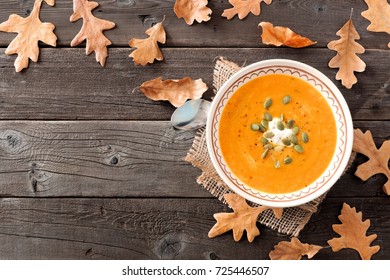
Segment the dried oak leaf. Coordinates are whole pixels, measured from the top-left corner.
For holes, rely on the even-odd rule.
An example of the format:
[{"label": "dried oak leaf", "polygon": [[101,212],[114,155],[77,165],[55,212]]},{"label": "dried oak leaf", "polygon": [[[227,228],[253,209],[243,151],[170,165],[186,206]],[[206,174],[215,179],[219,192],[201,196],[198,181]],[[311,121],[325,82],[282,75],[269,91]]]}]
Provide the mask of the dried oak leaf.
[{"label": "dried oak leaf", "polygon": [[356,54],[361,54],[365,52],[365,48],[355,41],[356,40],[361,39],[353,24],[352,19],[348,19],[347,23],[335,34],[341,37],[339,40],[335,40],[330,42],[327,46],[328,48],[337,52],[336,56],[331,59],[328,65],[332,68],[340,68],[336,75],[336,79],[342,81],[342,85],[349,89],[357,82],[357,78],[354,74],[354,71],[359,72],[364,72],[366,65]]},{"label": "dried oak leaf", "polygon": [[145,82],[140,86],[140,90],[144,93],[146,97],[156,101],[162,100],[166,100],[176,107],[183,105],[188,99],[197,99],[201,98],[203,94],[208,88],[206,84],[201,80],[203,79],[194,80],[188,77],[183,78],[179,80],[164,80],[163,81],[161,77]]},{"label": "dried oak leaf", "polygon": [[320,251],[323,247],[322,246],[306,244],[301,243],[297,237],[292,237],[291,242],[285,241],[279,242],[269,254],[270,260],[300,260],[305,254],[310,259]]},{"label": "dried oak leaf", "polygon": [[272,23],[266,22],[262,22],[258,25],[261,26],[263,31],[262,36],[262,43],[269,45],[282,46],[282,45],[293,48],[301,48],[309,46],[317,43],[292,31],[292,30],[286,27],[278,26],[274,27]]},{"label": "dried oak leaf", "polygon": [[334,252],[338,251],[345,248],[350,248],[356,250],[360,255],[363,260],[367,260],[371,259],[372,255],[376,253],[380,250],[380,246],[369,246],[377,237],[376,233],[366,237],[366,233],[370,225],[370,220],[368,219],[362,222],[362,212],[357,212],[355,207],[351,208],[347,203],[344,203],[342,208],[341,213],[338,217],[342,224],[332,225],[332,229],[342,237],[330,239],[328,242]]},{"label": "dried oak leaf", "polygon": [[[364,0],[368,6],[368,10],[361,13],[362,16],[371,22],[371,23],[367,28],[368,31],[379,32],[386,32],[390,35],[390,5],[387,0]],[[390,43],[388,43],[388,47],[390,48]]]},{"label": "dried oak leaf", "polygon": [[174,7],[174,11],[178,18],[184,18],[185,22],[189,25],[193,24],[195,20],[199,23],[210,20],[210,15],[212,14],[212,10],[207,7],[208,0],[176,0]]},{"label": "dried oak leaf", "polygon": [[111,29],[115,27],[115,23],[95,17],[92,13],[92,9],[93,10],[100,5],[96,2],[90,2],[87,0],[73,0],[73,13],[70,18],[71,23],[83,18],[83,24],[81,29],[79,32],[71,42],[71,47],[77,46],[85,40],[86,40],[86,54],[88,55],[93,52],[95,52],[96,60],[98,62],[103,66],[105,65],[106,59],[108,55],[108,51],[107,46],[111,45],[111,41],[103,34],[103,31]]},{"label": "dried oak leaf", "polygon": [[249,206],[246,202],[245,199],[236,194],[230,193],[223,196],[229,205],[234,211],[234,213],[218,213],[214,214],[214,218],[218,221],[217,222],[208,233],[208,237],[212,238],[222,234],[230,230],[233,230],[233,237],[235,241],[239,241],[242,237],[244,230],[246,230],[247,234],[248,241],[252,242],[256,236],[260,235],[260,232],[256,225],[257,219],[260,213],[270,208],[265,206],[253,207]]},{"label": "dried oak leaf", "polygon": [[354,129],[354,136],[353,151],[366,155],[369,159],[368,161],[360,165],[354,174],[364,181],[368,180],[372,176],[381,173],[385,175],[388,179],[383,188],[384,192],[388,195],[390,195],[390,172],[388,164],[390,157],[390,140],[385,141],[382,145],[380,149],[377,149],[371,133],[369,130],[364,133],[359,129]]},{"label": "dried oak leaf", "polygon": [[[15,14],[10,15],[8,20],[0,24],[0,31],[7,32],[14,32],[18,34],[8,47],[5,52],[6,55],[19,54],[14,64],[17,73],[28,67],[30,58],[34,62],[38,62],[39,52],[38,40],[55,47],[57,38],[54,32],[55,26],[50,23],[42,23],[39,18],[40,11],[43,0],[36,0],[33,9],[27,18],[23,18]],[[44,0],[48,5],[53,6],[55,1],[56,0]]]},{"label": "dried oak leaf", "polygon": [[222,16],[227,18],[228,20],[232,19],[235,15],[238,15],[239,19],[244,19],[250,12],[256,16],[260,15],[261,10],[260,7],[261,2],[268,4],[268,5],[272,3],[272,0],[229,0],[229,3],[234,7],[229,9],[225,9],[222,15]]},{"label": "dried oak leaf", "polygon": [[138,39],[134,38],[129,41],[129,46],[137,49],[132,52],[129,56],[133,58],[135,64],[139,64],[143,66],[149,63],[153,63],[155,59],[161,61],[164,59],[162,52],[159,48],[158,43],[164,44],[166,40],[166,34],[162,22],[156,24],[152,27],[146,30],[145,34],[149,35],[149,38],[143,39]]}]

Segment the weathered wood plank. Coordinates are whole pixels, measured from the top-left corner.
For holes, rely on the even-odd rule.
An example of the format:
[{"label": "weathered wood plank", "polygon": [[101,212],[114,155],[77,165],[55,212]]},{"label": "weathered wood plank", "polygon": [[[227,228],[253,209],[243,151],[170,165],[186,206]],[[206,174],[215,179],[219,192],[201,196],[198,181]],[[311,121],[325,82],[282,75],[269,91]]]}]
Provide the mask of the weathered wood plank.
[{"label": "weathered wood plank", "polygon": [[[288,240],[288,236],[281,236],[259,224],[261,235],[255,239],[253,243],[249,243],[244,235],[243,240],[235,243],[230,232],[212,239],[207,238],[207,233],[215,223],[212,214],[219,212],[230,212],[230,210],[215,199],[95,199],[69,198],[55,199],[1,198],[0,206],[0,259],[7,259],[269,259],[268,254],[279,241]],[[389,259],[390,254],[387,249],[390,245],[390,226],[389,222],[390,204],[388,198],[374,198],[358,199],[350,198],[345,201],[363,213],[363,219],[371,219],[369,234],[375,233],[379,236],[372,245],[380,245],[382,249],[372,259]],[[339,223],[338,218],[344,199],[326,199],[323,203],[320,211],[314,215],[305,229],[301,232],[300,239],[304,242],[326,246],[327,240],[339,236],[331,230],[331,224]],[[360,259],[356,251],[345,249],[334,254],[330,248],[325,248],[313,259]]]},{"label": "weathered wood plank", "polygon": [[342,91],[350,107],[354,120],[390,120],[390,80],[388,69],[390,58],[387,51],[368,51],[364,56],[368,66],[366,72],[357,74],[359,81],[351,90],[347,90],[334,78],[337,70],[328,68],[328,62],[334,54],[327,49],[304,49],[300,50],[284,49],[180,49],[164,49],[166,61],[145,67],[135,66],[128,57],[128,49],[113,49],[104,69],[91,57],[86,57],[82,49],[46,49],[42,50],[39,64],[31,63],[29,69],[20,74],[13,69],[14,58],[4,54],[4,49],[0,49],[0,119],[66,120],[75,119],[168,120],[175,108],[168,103],[151,101],[137,91],[132,93],[142,82],[161,76],[165,79],[189,76],[195,79],[201,78],[211,87],[204,97],[209,98],[212,94],[212,76],[215,57],[223,56],[242,65],[266,59],[277,58],[293,59],[307,63],[317,68],[330,78]]},{"label": "weathered wood plank", "polygon": [[182,196],[205,195],[204,191],[196,185],[195,178],[199,172],[183,160],[192,142],[194,132],[187,132],[175,131],[169,123],[135,122],[0,122],[0,158],[1,194],[5,195],[50,196],[59,194],[69,196],[99,196],[104,193],[119,197],[133,194],[140,197],[161,196],[164,192],[166,196]]},{"label": "weathered wood plank", "polygon": [[[320,1],[302,0],[275,1],[270,5],[261,4],[262,12],[260,16],[249,15],[246,19],[241,21],[236,17],[230,21],[222,17],[223,10],[232,7],[226,0],[209,1],[209,6],[213,11],[211,20],[205,23],[188,26],[183,19],[178,19],[173,11],[174,0],[159,1],[155,0],[99,0],[100,6],[93,13],[101,18],[113,21],[118,25],[115,29],[106,32],[107,37],[111,39],[114,46],[127,46],[131,37],[145,38],[145,30],[165,17],[164,25],[168,35],[166,45],[178,47],[188,46],[231,47],[255,47],[262,46],[260,38],[261,31],[257,27],[260,21],[269,21],[277,25],[288,26],[297,32],[319,42],[314,47],[326,47],[328,42],[337,38],[336,33],[345,23],[349,19],[351,8],[355,9],[353,18],[357,29],[362,38],[361,43],[367,48],[375,48],[386,49],[390,36],[385,33],[376,33],[365,30],[370,23],[359,14],[368,8],[363,1],[344,0],[340,1],[326,0]],[[68,46],[81,27],[81,21],[74,23],[69,22],[69,18],[72,13],[72,0],[57,0],[54,8],[43,4],[41,20],[54,23],[56,27],[55,31],[59,39],[58,46]],[[33,4],[33,0],[9,0],[0,2],[0,22],[5,21],[11,13],[16,13],[22,16],[27,16],[31,11]],[[1,34],[0,39],[0,46],[6,46],[15,35]]]},{"label": "weathered wood plank", "polygon": [[[1,121],[0,128],[0,196],[29,196],[46,197],[59,196],[136,197],[211,197],[211,195],[196,183],[196,179],[201,172],[183,160],[192,143],[194,133],[174,130],[168,122],[104,121],[53,122],[35,121]],[[329,196],[339,197],[360,196],[385,196],[381,190],[385,180],[384,176],[378,175],[364,183],[353,175],[358,163],[365,161],[364,156],[359,155],[357,161],[335,186]],[[389,122],[371,122],[355,122],[356,127],[371,130],[378,144],[389,138]]]}]

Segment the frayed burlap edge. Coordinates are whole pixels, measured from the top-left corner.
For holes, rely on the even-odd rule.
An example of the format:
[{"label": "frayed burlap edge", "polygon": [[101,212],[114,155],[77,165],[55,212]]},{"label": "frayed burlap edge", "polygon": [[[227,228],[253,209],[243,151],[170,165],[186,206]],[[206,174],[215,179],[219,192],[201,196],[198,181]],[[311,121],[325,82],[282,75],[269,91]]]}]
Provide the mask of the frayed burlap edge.
[{"label": "frayed burlap edge", "polygon": [[[209,157],[207,149],[205,128],[201,128],[197,132],[194,139],[193,144],[188,153],[185,160],[189,162],[194,166],[200,169],[202,173],[197,179],[197,183],[201,185],[222,202],[227,203],[224,198],[224,194],[232,192],[219,176],[216,171]],[[303,205],[284,209],[282,217],[278,220],[271,209],[264,212],[259,216],[258,221],[264,225],[283,234],[294,236],[298,236],[300,232],[308,222],[313,214],[316,213],[320,204],[325,197],[325,195]],[[234,74],[242,68],[236,64],[221,57],[217,59],[214,70],[213,84],[216,91]],[[248,203],[252,206],[259,206],[254,203]],[[350,160],[350,165],[354,158],[354,154]]]}]

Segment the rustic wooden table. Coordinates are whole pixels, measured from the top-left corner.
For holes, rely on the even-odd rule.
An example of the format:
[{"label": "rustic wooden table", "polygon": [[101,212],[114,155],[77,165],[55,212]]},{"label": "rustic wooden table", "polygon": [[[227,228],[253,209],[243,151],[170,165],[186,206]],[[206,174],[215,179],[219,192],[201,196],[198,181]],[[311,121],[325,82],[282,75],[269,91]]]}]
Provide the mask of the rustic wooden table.
[{"label": "rustic wooden table", "polygon": [[[0,259],[268,259],[268,253],[278,242],[289,239],[259,224],[261,234],[251,245],[244,237],[239,243],[233,242],[231,232],[210,240],[206,235],[214,224],[213,213],[230,210],[195,182],[200,171],[183,160],[193,140],[194,132],[175,131],[168,122],[174,108],[167,102],[153,102],[140,93],[131,92],[143,82],[163,75],[164,79],[185,77],[201,78],[210,86],[205,98],[212,96],[212,74],[215,57],[222,56],[241,65],[272,58],[286,58],[301,61],[317,68],[333,80],[343,93],[350,107],[355,127],[371,131],[378,146],[389,138],[390,102],[390,51],[387,47],[390,37],[387,33],[373,33],[365,30],[370,23],[359,14],[367,8],[364,0],[274,0],[271,6],[262,4],[262,13],[259,17],[251,15],[242,21],[235,18],[229,21],[220,16],[230,6],[227,0],[210,0],[209,7],[214,11],[209,22],[188,26],[173,13],[174,0],[99,0],[100,6],[94,12],[98,17],[114,21],[118,27],[105,33],[113,42],[105,68],[95,62],[94,55],[86,56],[84,47],[70,48],[70,42],[81,27],[81,21],[70,23],[69,18],[72,13],[72,0],[57,0],[55,7],[42,6],[42,20],[56,24],[57,49],[42,45],[39,63],[30,63],[30,68],[16,74],[13,64],[16,56],[6,56],[4,50],[16,35],[0,32]],[[384,175],[376,175],[365,183],[353,175],[358,165],[367,159],[359,154],[353,165],[331,190],[318,211],[300,234],[301,241],[326,246],[326,241],[338,235],[332,231],[331,225],[339,222],[337,217],[344,201],[363,212],[363,218],[372,220],[369,232],[379,235],[373,244],[382,246],[373,259],[390,259],[390,198],[383,193],[382,187],[386,180]],[[353,19],[366,51],[361,57],[367,64],[366,72],[357,74],[359,81],[350,91],[334,79],[337,70],[328,68],[327,64],[336,53],[326,48],[328,42],[339,38],[335,34],[350,17],[350,8],[354,8]],[[144,38],[146,29],[165,18],[167,42],[162,48],[166,60],[145,67],[135,66],[129,56],[128,40],[133,37]],[[304,49],[275,48],[262,45],[257,24],[266,20],[289,28],[319,42],[312,47]],[[0,2],[0,22],[5,21],[12,12],[26,17],[31,11],[34,0],[5,0]],[[329,248],[320,251],[314,259],[359,259],[357,252],[347,249],[334,253]]]}]

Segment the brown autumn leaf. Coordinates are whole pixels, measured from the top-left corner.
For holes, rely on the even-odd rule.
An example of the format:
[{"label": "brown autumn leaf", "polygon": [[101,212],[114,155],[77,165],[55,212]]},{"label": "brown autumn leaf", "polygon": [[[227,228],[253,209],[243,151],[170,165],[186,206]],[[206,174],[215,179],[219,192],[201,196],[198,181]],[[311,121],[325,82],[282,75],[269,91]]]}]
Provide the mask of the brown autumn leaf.
[{"label": "brown autumn leaf", "polygon": [[152,27],[146,30],[146,34],[150,37],[145,39],[140,39],[132,38],[129,43],[129,47],[138,48],[132,52],[129,56],[133,58],[135,64],[139,64],[143,66],[149,63],[153,63],[155,59],[159,61],[163,61],[164,57],[160,49],[159,48],[158,43],[165,44],[166,38],[166,34],[162,22],[156,24]]},{"label": "brown autumn leaf", "polygon": [[282,208],[272,208],[273,211],[276,218],[279,220],[282,218],[283,212],[284,209]]},{"label": "brown autumn leaf", "polygon": [[96,61],[100,63],[103,67],[105,65],[106,59],[108,55],[108,51],[107,46],[111,45],[111,41],[103,34],[103,31],[111,29],[115,27],[115,23],[95,17],[92,13],[92,9],[93,10],[100,5],[96,2],[90,2],[87,0],[73,0],[73,13],[70,18],[71,23],[83,18],[83,24],[81,29],[79,32],[71,42],[71,47],[77,46],[85,40],[86,40],[86,56],[93,52],[95,52]]},{"label": "brown autumn leaf", "polygon": [[[0,31],[7,32],[14,32],[18,34],[9,45],[5,52],[8,55],[17,54],[18,56],[14,64],[17,73],[28,67],[30,58],[34,62],[38,62],[39,52],[38,40],[54,47],[55,47],[57,38],[54,32],[55,26],[50,23],[42,23],[39,17],[41,7],[43,0],[36,0],[33,9],[27,18],[23,18],[15,14],[10,15],[8,20],[0,24]],[[55,1],[56,0],[44,0],[48,5],[53,6]]]},{"label": "brown autumn leaf", "polygon": [[[390,35],[390,5],[387,0],[364,0],[368,6],[368,10],[361,13],[362,16],[371,22],[371,23],[367,28],[368,31],[379,32],[386,32]],[[390,43],[388,43],[388,47],[390,48]]]},{"label": "brown autumn leaf", "polygon": [[293,48],[301,48],[309,46],[317,43],[292,31],[292,30],[286,27],[278,26],[274,27],[272,23],[266,22],[262,22],[258,25],[261,26],[263,30],[262,37],[262,43],[269,45],[281,46],[285,46]]},{"label": "brown autumn leaf", "polygon": [[354,137],[353,150],[358,153],[366,155],[369,159],[368,161],[360,165],[354,174],[364,181],[368,180],[373,175],[381,173],[385,175],[388,179],[383,188],[384,192],[388,195],[390,195],[390,172],[388,164],[390,157],[390,140],[384,141],[380,149],[377,149],[371,133],[369,130],[364,133],[359,129],[354,129]]},{"label": "brown autumn leaf", "polygon": [[229,3],[234,7],[229,9],[225,9],[222,15],[222,17],[226,17],[229,21],[231,19],[236,15],[238,15],[239,19],[243,19],[251,12],[252,14],[257,16],[260,15],[261,10],[260,7],[261,2],[263,2],[269,5],[272,3],[272,0],[229,0]]},{"label": "brown autumn leaf", "polygon": [[357,251],[360,255],[363,260],[369,260],[376,253],[380,250],[380,246],[369,246],[377,237],[376,233],[369,236],[366,236],[368,228],[370,227],[370,220],[368,219],[362,222],[362,212],[357,212],[355,207],[351,208],[347,203],[344,203],[342,208],[341,213],[338,217],[342,224],[337,224],[332,226],[333,230],[342,237],[330,239],[328,242],[334,252],[336,252],[342,249],[347,248],[353,249]]},{"label": "brown autumn leaf", "polygon": [[300,260],[305,254],[310,259],[320,251],[324,247],[316,245],[311,245],[306,243],[304,244],[300,242],[298,238],[293,237],[290,242],[285,241],[279,242],[269,254],[270,260]]},{"label": "brown autumn leaf", "polygon": [[146,97],[156,101],[162,100],[166,100],[176,107],[183,105],[188,99],[197,99],[201,98],[203,94],[208,88],[206,84],[201,80],[203,79],[194,80],[188,77],[183,78],[179,80],[164,80],[163,81],[161,77],[145,82],[140,86],[140,90],[144,93]]},{"label": "brown autumn leaf", "polygon": [[354,71],[359,72],[364,72],[366,65],[356,54],[361,54],[365,52],[365,48],[355,41],[356,40],[361,39],[353,24],[352,19],[348,19],[347,23],[335,34],[341,37],[339,40],[335,40],[330,42],[327,46],[328,48],[337,52],[336,56],[331,59],[328,65],[332,68],[340,68],[336,75],[336,79],[342,81],[342,85],[349,89],[357,82],[357,78],[354,74]]},{"label": "brown autumn leaf", "polygon": [[270,208],[265,206],[253,207],[249,206],[246,202],[245,199],[238,195],[233,193],[229,193],[224,195],[225,199],[229,205],[234,211],[234,213],[220,213],[214,214],[214,218],[218,221],[217,222],[208,233],[208,237],[212,238],[222,234],[230,230],[233,230],[233,237],[235,241],[239,241],[242,238],[244,230],[247,232],[247,237],[249,242],[252,242],[256,236],[260,235],[260,232],[256,225],[257,219],[260,213]]},{"label": "brown autumn leaf", "polygon": [[208,0],[176,0],[174,7],[174,11],[178,18],[184,18],[185,22],[189,25],[193,24],[195,20],[199,23],[203,21],[209,21],[212,13],[211,9],[207,7]]}]

